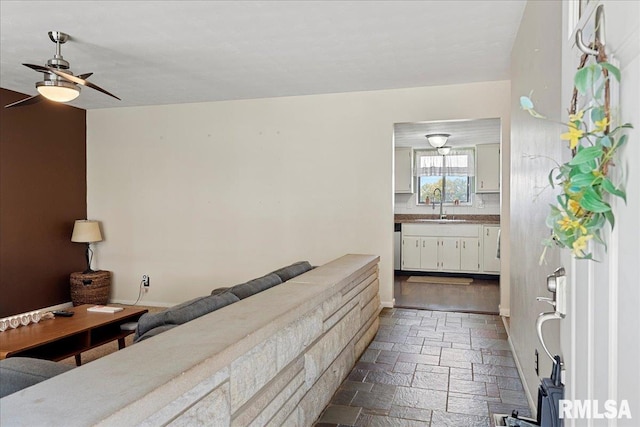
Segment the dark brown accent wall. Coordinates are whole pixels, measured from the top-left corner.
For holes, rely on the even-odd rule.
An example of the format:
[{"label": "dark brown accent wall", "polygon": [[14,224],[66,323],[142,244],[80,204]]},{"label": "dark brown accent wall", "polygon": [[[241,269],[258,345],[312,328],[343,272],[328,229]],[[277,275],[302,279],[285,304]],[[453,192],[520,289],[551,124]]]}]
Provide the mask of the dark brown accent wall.
[{"label": "dark brown accent wall", "polygon": [[81,271],[85,268],[84,245],[70,242],[74,219],[86,218],[86,110],[47,101],[28,106],[7,109],[3,107],[28,95],[0,88],[0,317],[54,305],[70,301],[69,274],[74,271]]}]

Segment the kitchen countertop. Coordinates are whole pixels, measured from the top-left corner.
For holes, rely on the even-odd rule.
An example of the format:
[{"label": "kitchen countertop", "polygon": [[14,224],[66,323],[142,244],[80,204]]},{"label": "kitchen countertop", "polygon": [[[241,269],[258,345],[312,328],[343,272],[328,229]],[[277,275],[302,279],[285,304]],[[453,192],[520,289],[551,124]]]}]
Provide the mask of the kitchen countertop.
[{"label": "kitchen countertop", "polygon": [[[500,225],[500,215],[459,215],[455,214],[453,215],[448,215],[446,219],[459,221],[457,224],[463,223],[472,224]],[[394,223],[418,223],[437,220],[439,216],[431,214],[394,214]]]}]

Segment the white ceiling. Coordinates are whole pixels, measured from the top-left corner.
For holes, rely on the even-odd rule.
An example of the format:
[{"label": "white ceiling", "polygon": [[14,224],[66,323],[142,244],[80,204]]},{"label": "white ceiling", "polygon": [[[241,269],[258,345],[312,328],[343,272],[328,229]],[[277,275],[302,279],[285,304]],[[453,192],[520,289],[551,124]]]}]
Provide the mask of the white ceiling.
[{"label": "white ceiling", "polygon": [[486,118],[488,119],[465,120],[456,120],[410,123],[399,123],[394,125],[394,138],[395,146],[402,147],[425,148],[431,148],[426,138],[426,134],[441,133],[445,133],[450,134],[446,145],[456,147],[464,147],[501,142],[501,120],[498,118]]},{"label": "white ceiling", "polygon": [[71,105],[86,109],[212,101],[414,87],[509,79],[510,52],[525,5],[525,1],[454,1],[120,1],[2,1],[0,7],[0,86],[32,95],[36,93],[34,84],[43,76],[21,65],[25,63],[43,64],[54,55],[55,47],[46,34],[52,30],[68,33],[73,39],[61,47],[75,74],[94,72],[91,81],[123,99],[118,101],[88,88]]}]

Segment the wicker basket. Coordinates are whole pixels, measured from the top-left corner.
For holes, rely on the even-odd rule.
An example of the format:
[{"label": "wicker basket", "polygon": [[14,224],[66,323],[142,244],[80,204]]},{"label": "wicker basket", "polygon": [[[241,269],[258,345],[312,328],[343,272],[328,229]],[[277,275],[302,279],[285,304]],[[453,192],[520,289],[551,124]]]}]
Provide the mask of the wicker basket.
[{"label": "wicker basket", "polygon": [[74,306],[85,304],[98,304],[102,305],[107,304],[110,296],[111,278],[111,272],[101,270],[90,273],[75,272],[71,274],[70,279],[71,299]]}]

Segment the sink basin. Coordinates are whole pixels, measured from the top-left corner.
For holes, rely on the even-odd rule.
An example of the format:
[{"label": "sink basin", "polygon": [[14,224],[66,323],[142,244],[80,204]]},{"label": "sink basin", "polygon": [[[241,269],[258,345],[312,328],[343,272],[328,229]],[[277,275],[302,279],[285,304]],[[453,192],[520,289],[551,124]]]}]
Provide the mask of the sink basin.
[{"label": "sink basin", "polygon": [[419,219],[415,221],[417,222],[436,223],[442,224],[455,223],[462,223],[467,222],[467,220],[461,219]]}]

